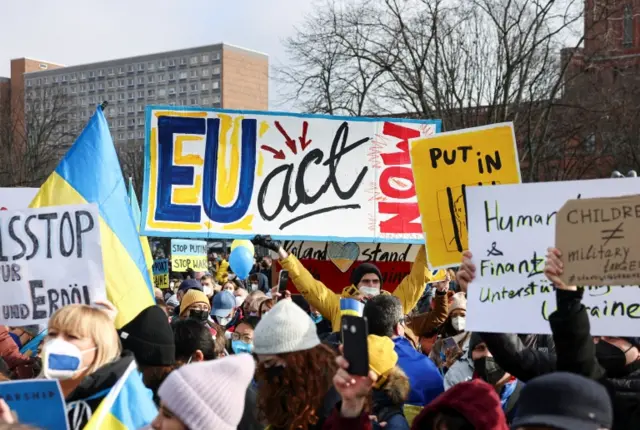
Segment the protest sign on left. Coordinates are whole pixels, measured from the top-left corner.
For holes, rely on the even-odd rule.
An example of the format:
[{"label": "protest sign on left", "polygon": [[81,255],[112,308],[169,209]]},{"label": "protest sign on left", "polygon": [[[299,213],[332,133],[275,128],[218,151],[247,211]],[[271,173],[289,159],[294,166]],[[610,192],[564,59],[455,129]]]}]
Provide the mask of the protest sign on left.
[{"label": "protest sign on left", "polygon": [[45,323],[56,310],[65,305],[75,303],[89,304],[99,300],[105,300],[106,296],[99,226],[99,215],[96,205],[74,205],[10,211],[0,211],[0,308],[0,324],[16,326]]},{"label": "protest sign on left", "polygon": [[31,425],[48,430],[65,430],[69,428],[64,399],[58,380],[35,379],[31,380],[9,381],[0,383],[0,396],[17,415],[21,424]]},{"label": "protest sign on left", "polygon": [[38,192],[38,188],[0,188],[0,211],[28,208],[31,202]]}]

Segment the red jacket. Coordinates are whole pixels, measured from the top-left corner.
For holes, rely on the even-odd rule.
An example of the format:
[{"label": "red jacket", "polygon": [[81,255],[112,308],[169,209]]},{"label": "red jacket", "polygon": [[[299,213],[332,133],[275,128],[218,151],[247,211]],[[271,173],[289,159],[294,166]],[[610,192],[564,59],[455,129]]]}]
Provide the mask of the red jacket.
[{"label": "red jacket", "polygon": [[[5,326],[0,326],[0,357],[4,360],[11,371],[16,371],[23,366],[29,366],[33,363],[33,359],[24,355],[20,354],[18,346],[9,334],[9,329]],[[24,372],[15,372],[20,375]]]}]

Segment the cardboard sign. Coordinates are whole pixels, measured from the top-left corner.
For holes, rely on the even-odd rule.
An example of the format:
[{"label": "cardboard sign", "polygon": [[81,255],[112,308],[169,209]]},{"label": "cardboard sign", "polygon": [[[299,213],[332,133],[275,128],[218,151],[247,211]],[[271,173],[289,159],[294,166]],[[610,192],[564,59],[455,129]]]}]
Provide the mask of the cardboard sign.
[{"label": "cardboard sign", "polygon": [[0,396],[18,416],[18,420],[21,424],[30,425],[49,430],[65,430],[69,428],[63,395],[58,380],[32,379],[30,380],[8,381],[0,383]]},{"label": "cardboard sign", "polygon": [[568,285],[585,286],[598,286],[624,283],[634,285],[640,285],[640,247],[637,240],[640,235],[640,195],[620,197],[570,200],[558,211],[556,227],[556,247],[561,250],[564,269],[562,280]]},{"label": "cardboard sign", "polygon": [[153,282],[155,287],[161,289],[169,289],[169,276],[168,259],[158,259],[160,260],[155,260],[152,266],[153,278]]},{"label": "cardboard sign", "polygon": [[208,270],[207,245],[207,241],[173,239],[171,242],[171,263],[172,271],[179,272],[185,272],[189,269],[192,269],[197,272]]},{"label": "cardboard sign", "polygon": [[0,296],[0,324],[14,326],[45,323],[58,308],[72,303],[92,304],[97,300],[105,300],[106,296],[99,226],[99,215],[96,205],[73,205],[11,211],[0,211]]},{"label": "cardboard sign", "polygon": [[[505,185],[490,187],[470,187],[467,191],[467,206],[469,213],[469,244],[476,270],[476,278],[468,288],[467,331],[551,334],[548,317],[556,308],[555,291],[543,273],[547,248],[555,245],[557,212],[564,206],[567,200],[640,194],[640,178],[628,178]],[[640,331],[640,287],[628,286],[594,286],[586,288],[582,302],[588,308],[592,335],[605,336],[636,336]]]},{"label": "cardboard sign", "polygon": [[515,136],[512,123],[505,123],[438,134],[430,137],[411,141],[411,157],[416,189],[422,222],[422,228],[426,239],[428,264],[431,269],[444,268],[460,264],[461,253],[468,248],[466,192],[468,186],[520,183],[520,171]]},{"label": "cardboard sign", "polygon": [[31,202],[38,192],[39,188],[0,188],[0,211],[20,209],[28,208]]},{"label": "cardboard sign", "polygon": [[352,242],[422,243],[423,239],[408,144],[408,140],[435,134],[440,128],[440,121],[423,120],[337,117],[316,115],[224,110],[205,108],[184,108],[148,106],[142,229],[142,235],[206,239],[211,237],[249,239],[258,234],[268,234],[277,239]]}]

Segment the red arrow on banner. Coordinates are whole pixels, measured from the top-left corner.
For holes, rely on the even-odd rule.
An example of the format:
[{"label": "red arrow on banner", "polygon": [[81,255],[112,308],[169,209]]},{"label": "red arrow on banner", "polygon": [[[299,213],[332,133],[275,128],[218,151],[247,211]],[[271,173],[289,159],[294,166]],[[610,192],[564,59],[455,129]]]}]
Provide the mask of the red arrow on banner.
[{"label": "red arrow on banner", "polygon": [[291,138],[278,121],[274,121],[276,122],[274,123],[276,127],[285,138],[285,142],[288,148],[292,151],[294,155],[298,153],[297,152],[296,144],[295,140]]},{"label": "red arrow on banner", "polygon": [[299,140],[301,144],[301,150],[303,151],[310,145],[312,141],[311,139],[307,140],[308,124],[307,120],[303,122],[302,130],[302,134],[299,138]]},{"label": "red arrow on banner", "polygon": [[275,150],[275,149],[271,147],[266,145],[261,145],[261,149],[265,150],[274,154],[274,159],[285,159],[285,154],[283,150]]}]

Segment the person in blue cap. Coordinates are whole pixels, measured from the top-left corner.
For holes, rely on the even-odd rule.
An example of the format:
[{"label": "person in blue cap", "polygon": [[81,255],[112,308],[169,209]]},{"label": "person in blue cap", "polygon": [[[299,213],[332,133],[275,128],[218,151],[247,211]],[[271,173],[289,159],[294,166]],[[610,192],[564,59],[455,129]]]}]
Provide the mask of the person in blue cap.
[{"label": "person in blue cap", "polygon": [[234,295],[228,291],[222,291],[214,296],[212,306],[211,315],[215,322],[221,326],[227,331],[233,332],[238,322],[240,313],[238,312]]}]

